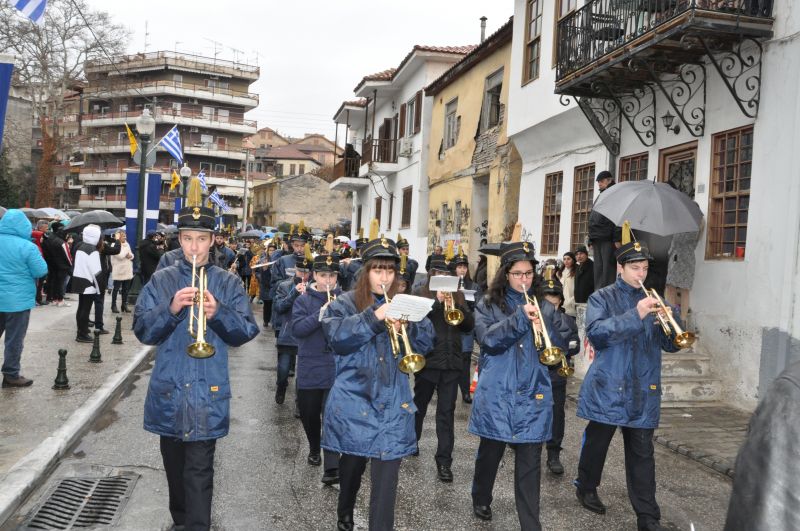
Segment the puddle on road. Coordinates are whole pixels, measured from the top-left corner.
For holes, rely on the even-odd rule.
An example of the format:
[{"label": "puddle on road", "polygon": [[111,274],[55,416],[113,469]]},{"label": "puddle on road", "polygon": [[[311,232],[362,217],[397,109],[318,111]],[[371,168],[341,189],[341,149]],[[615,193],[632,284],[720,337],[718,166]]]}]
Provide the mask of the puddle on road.
[{"label": "puddle on road", "polygon": [[119,419],[119,415],[114,408],[103,413],[92,425],[91,430],[94,433],[98,433],[104,430],[110,426]]}]

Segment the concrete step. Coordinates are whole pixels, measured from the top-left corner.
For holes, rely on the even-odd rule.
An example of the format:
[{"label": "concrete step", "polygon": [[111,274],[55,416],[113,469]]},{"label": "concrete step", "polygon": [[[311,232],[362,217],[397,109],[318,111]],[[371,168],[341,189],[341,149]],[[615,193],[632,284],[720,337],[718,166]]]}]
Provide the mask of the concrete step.
[{"label": "concrete step", "polygon": [[662,377],[661,383],[662,389],[662,404],[681,402],[700,402],[704,403],[721,400],[721,383],[719,379],[703,376],[695,377],[681,376],[677,377],[671,376],[669,377]]},{"label": "concrete step", "polygon": [[667,377],[686,377],[695,378],[703,376],[710,377],[710,357],[706,355],[695,352],[687,351],[689,352],[669,353],[662,353],[662,368],[661,372],[662,378]]}]

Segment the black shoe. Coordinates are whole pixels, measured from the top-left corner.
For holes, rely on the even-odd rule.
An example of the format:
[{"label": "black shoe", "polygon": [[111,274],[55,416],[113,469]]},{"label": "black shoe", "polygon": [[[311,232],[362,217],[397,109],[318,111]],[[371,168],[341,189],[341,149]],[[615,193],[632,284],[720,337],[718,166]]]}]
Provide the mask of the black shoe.
[{"label": "black shoe", "polygon": [[116,305],[114,304],[112,304],[111,308],[111,312],[117,314],[115,313],[120,313]]},{"label": "black shoe", "polygon": [[125,304],[124,303],[121,307],[122,314],[123,313],[130,313],[130,311],[127,305]]},{"label": "black shoe", "polygon": [[482,520],[489,521],[492,519],[492,512],[490,506],[485,506],[477,505],[473,504],[473,512],[475,516]]},{"label": "black shoe", "polygon": [[474,401],[473,400],[470,394],[463,395],[462,399],[464,403],[469,404],[470,404]]},{"label": "black shoe", "polygon": [[314,466],[320,466],[321,464],[321,457],[319,453],[313,454],[315,453],[309,453],[307,460],[308,464]]},{"label": "black shoe", "polygon": [[88,335],[80,335],[80,334],[76,337],[76,341],[82,343],[93,343],[93,338]]},{"label": "black shoe", "polygon": [[598,514],[605,514],[607,509],[599,497],[595,489],[589,490],[582,490],[578,487],[576,490],[576,495],[581,504],[587,509]]},{"label": "black shoe", "polygon": [[443,482],[450,483],[453,481],[453,475],[450,466],[444,465],[437,465],[437,473],[439,480]]},{"label": "black shoe", "polygon": [[339,483],[338,469],[333,469],[329,470],[326,470],[320,481],[325,485],[330,486]]},{"label": "black shoe", "polygon": [[291,368],[288,372],[288,376],[290,377],[294,377],[295,375],[295,371],[292,369]]},{"label": "black shoe", "polygon": [[286,388],[278,388],[276,391],[275,398],[275,402],[278,404],[283,404],[285,400]]},{"label": "black shoe", "polygon": [[106,335],[111,333],[107,330],[103,328],[102,328],[94,330],[97,332],[101,335]]},{"label": "black shoe", "polygon": [[347,515],[342,515],[338,517],[337,524],[337,531],[354,531],[354,526],[352,514],[345,514]]},{"label": "black shoe", "polygon": [[667,531],[668,528],[661,526],[658,521],[650,521],[645,523],[637,525],[639,531]]},{"label": "black shoe", "polygon": [[419,448],[418,445],[412,453],[411,456],[418,457],[419,455]]},{"label": "black shoe", "polygon": [[9,377],[4,374],[2,381],[2,388],[15,387],[27,387],[33,385],[33,380],[24,377],[19,375],[15,378]]},{"label": "black shoe", "polygon": [[548,451],[547,459],[546,464],[550,472],[555,475],[564,475],[564,469],[563,465],[560,461],[559,456],[559,452],[555,451]]}]

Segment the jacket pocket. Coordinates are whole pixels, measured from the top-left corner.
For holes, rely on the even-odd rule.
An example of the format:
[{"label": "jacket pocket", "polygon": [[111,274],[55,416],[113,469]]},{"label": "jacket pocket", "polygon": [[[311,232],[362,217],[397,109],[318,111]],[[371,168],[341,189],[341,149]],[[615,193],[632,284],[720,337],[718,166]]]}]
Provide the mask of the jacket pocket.
[{"label": "jacket pocket", "polygon": [[181,431],[177,421],[178,405],[180,398],[180,394],[179,390],[173,383],[164,381],[151,380],[145,402],[145,425],[164,433],[177,433]]},{"label": "jacket pocket", "polygon": [[609,378],[607,374],[598,371],[592,381],[591,386],[592,408],[600,417],[613,422],[621,421],[625,416],[625,393],[624,382],[620,380]]},{"label": "jacket pocket", "polygon": [[[201,436],[215,435],[221,432],[227,432],[229,424],[229,408],[231,396],[230,384],[213,385],[209,386],[205,393],[207,398],[207,405],[205,415],[200,415],[198,426]],[[205,422],[202,422],[204,417]]]}]

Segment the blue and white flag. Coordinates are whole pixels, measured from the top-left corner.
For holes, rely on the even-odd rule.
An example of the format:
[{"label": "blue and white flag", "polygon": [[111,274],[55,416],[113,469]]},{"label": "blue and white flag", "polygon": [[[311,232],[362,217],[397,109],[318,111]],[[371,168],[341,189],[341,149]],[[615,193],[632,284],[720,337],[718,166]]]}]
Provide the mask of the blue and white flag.
[{"label": "blue and white flag", "polygon": [[208,191],[207,183],[206,183],[204,170],[201,170],[197,176],[198,179],[202,190],[206,192]]},{"label": "blue and white flag", "polygon": [[179,132],[176,124],[170,131],[163,136],[159,143],[178,163],[179,165],[183,163],[183,152]]},{"label": "blue and white flag", "polygon": [[218,192],[214,191],[207,198],[216,205],[224,212],[228,212],[231,210],[230,208],[221,196],[219,196]]},{"label": "blue and white flag", "polygon": [[24,15],[32,20],[35,24],[42,24],[44,21],[44,16],[47,0],[16,0],[14,3],[15,8],[19,10]]}]

